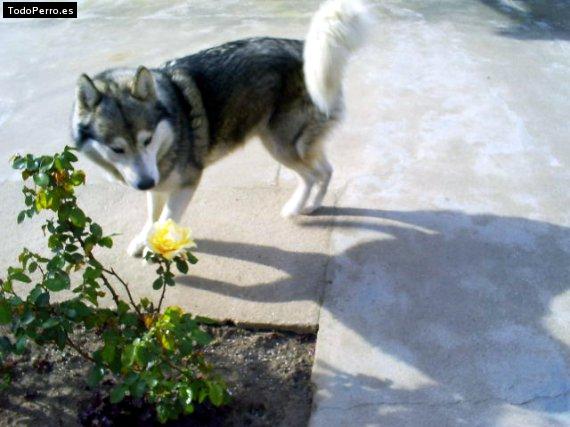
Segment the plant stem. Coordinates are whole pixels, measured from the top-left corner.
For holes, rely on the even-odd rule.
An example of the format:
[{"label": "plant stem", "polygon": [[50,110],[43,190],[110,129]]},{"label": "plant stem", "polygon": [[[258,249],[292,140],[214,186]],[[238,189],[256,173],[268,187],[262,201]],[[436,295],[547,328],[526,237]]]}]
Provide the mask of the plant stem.
[{"label": "plant stem", "polygon": [[106,276],[102,274],[101,277],[105,286],[109,290],[116,305],[118,311],[120,308],[120,301],[118,295],[108,280]]},{"label": "plant stem", "polygon": [[[118,295],[106,277],[102,273],[101,277],[103,281],[104,284],[111,294],[114,301],[117,307],[118,311],[120,307],[119,300],[120,302]],[[79,241],[84,252],[90,260],[94,261],[100,264],[95,258],[89,250],[88,252],[85,248],[85,244],[84,240],[80,237],[77,237],[78,242]]]},{"label": "plant stem", "polygon": [[84,351],[67,336],[66,337],[66,341],[70,347],[71,347],[79,354],[84,358],[90,361],[95,363],[96,362],[94,358]]},{"label": "plant stem", "polygon": [[165,295],[166,289],[168,285],[165,283],[164,282],[161,295],[157,309],[157,313],[160,313],[163,301]]},{"label": "plant stem", "polygon": [[112,267],[109,271],[109,269],[103,268],[103,271],[111,275],[117,279],[123,286],[128,296],[130,302],[133,308],[137,313],[139,316],[143,316],[139,309],[138,305],[135,302],[128,285],[116,272]]},{"label": "plant stem", "polygon": [[[160,313],[166,290],[167,286],[168,286],[165,280],[163,280],[163,287],[161,296],[159,302],[157,310],[158,313]],[[168,263],[166,263],[165,268],[167,273],[170,273],[170,264]]]}]

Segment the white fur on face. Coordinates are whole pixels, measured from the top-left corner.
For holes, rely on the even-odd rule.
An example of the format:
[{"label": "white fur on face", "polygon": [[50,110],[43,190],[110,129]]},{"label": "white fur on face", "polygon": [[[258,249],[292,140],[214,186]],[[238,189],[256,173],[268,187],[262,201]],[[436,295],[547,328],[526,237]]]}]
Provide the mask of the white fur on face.
[{"label": "white fur on face", "polygon": [[[146,130],[139,131],[136,136],[137,140],[137,144],[134,148],[130,146],[124,138],[118,137],[114,138],[110,145],[102,144],[94,140],[90,141],[93,147],[98,153],[102,157],[119,171],[126,183],[135,188],[142,178],[151,178],[158,184],[160,177],[158,166],[159,159],[168,151],[173,142],[174,136],[172,128],[167,120],[161,120],[153,132]],[[124,150],[124,153],[115,153],[112,148],[119,148]]]}]

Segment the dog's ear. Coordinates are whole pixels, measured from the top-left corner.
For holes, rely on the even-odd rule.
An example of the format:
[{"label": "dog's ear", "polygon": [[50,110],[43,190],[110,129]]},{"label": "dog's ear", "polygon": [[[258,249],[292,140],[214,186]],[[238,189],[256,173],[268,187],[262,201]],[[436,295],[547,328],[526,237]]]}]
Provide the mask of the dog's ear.
[{"label": "dog's ear", "polygon": [[95,86],[93,82],[86,74],[82,74],[78,80],[76,92],[76,96],[78,101],[82,107],[91,110],[95,108],[98,105],[102,98],[102,94]]},{"label": "dog's ear", "polygon": [[156,90],[154,80],[152,75],[150,71],[144,66],[140,66],[137,71],[132,84],[132,92],[133,96],[142,100],[150,100],[156,98]]}]

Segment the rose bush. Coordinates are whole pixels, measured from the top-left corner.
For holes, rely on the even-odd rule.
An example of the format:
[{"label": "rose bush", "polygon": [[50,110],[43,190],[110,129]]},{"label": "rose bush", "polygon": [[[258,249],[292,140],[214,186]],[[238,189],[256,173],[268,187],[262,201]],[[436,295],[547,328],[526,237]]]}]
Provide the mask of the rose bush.
[{"label": "rose bush", "polygon": [[[7,366],[13,354],[22,354],[31,340],[40,346],[55,345],[62,349],[69,346],[93,365],[86,381],[94,388],[107,376],[115,381],[109,397],[112,403],[119,402],[126,396],[147,401],[155,407],[158,420],[162,422],[193,412],[196,406],[208,400],[216,407],[227,402],[228,396],[224,382],[204,359],[200,350],[211,341],[202,325],[209,320],[186,313],[178,306],[161,309],[167,288],[175,285],[174,268],[185,274],[197,260],[189,250],[195,246],[189,230],[169,221],[155,225],[149,236],[149,251],[145,257],[148,262],[155,264],[157,276],[151,286],[160,293],[158,304],[146,298],[136,300],[132,295],[129,284],[119,276],[113,268],[100,263],[95,254],[95,248],[112,248],[113,235],[106,235],[101,227],[78,206],[75,188],[84,184],[86,175],[72,166],[78,159],[67,146],[63,152],[50,156],[14,156],[13,167],[21,171],[25,183],[23,190],[25,208],[17,217],[17,223],[45,212],[51,212],[42,225],[50,255],[39,254],[24,248],[18,258],[19,264],[8,269],[6,278],[0,281],[0,324],[9,326],[10,335],[0,336],[0,364]],[[71,331],[78,328],[97,332],[96,350],[89,353],[73,342]],[[3,388],[9,387],[10,370],[0,369]],[[54,293],[67,292],[62,302],[52,302]],[[111,297],[113,308],[104,307],[101,300],[107,296]]]}]

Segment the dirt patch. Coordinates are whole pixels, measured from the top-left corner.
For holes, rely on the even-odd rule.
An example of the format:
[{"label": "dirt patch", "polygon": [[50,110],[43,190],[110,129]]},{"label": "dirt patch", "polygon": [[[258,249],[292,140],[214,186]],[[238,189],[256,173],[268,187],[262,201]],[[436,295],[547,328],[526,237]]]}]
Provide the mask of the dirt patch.
[{"label": "dirt patch", "polygon": [[[227,381],[232,398],[230,405],[221,409],[205,406],[190,416],[168,425],[179,426],[299,426],[306,425],[310,414],[312,395],[310,375],[314,352],[315,336],[311,334],[298,334],[282,332],[249,330],[232,326],[213,326],[208,329],[215,340],[205,351],[207,357]],[[11,387],[0,394],[0,426],[42,425],[48,427],[52,426],[93,425],[101,426],[124,425],[155,426],[153,410],[147,405],[127,399],[119,405],[112,405],[104,398],[105,392],[89,390],[85,380],[90,365],[72,351],[34,347],[27,353],[13,360],[11,369],[14,379]],[[93,336],[85,333],[76,333],[74,339],[87,349],[91,348]],[[110,388],[113,383],[107,382],[104,388]]]}]

